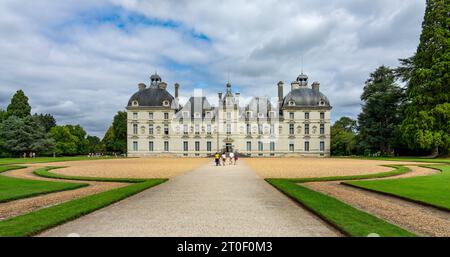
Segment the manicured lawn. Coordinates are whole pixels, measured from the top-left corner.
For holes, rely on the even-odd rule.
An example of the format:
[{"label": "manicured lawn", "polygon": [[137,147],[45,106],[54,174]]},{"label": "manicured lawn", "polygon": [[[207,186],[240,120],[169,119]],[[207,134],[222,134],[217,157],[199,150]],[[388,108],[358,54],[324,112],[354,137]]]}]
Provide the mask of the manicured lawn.
[{"label": "manicured lawn", "polygon": [[375,174],[353,176],[335,177],[316,178],[294,179],[265,179],[269,183],[307,208],[345,233],[351,236],[366,236],[372,233],[385,237],[406,237],[415,236],[414,234],[399,227],[367,213],[357,209],[332,197],[307,188],[298,184],[299,183],[318,181],[330,181],[341,180],[364,179],[391,176],[400,174],[410,171],[407,167],[395,166],[397,170]]},{"label": "manicured lawn", "polygon": [[58,162],[71,161],[92,160],[107,159],[116,158],[114,157],[90,157],[90,158],[86,156],[73,156],[71,157],[47,157],[25,158],[0,158],[0,165],[9,164],[16,164],[37,163]]},{"label": "manicured lawn", "polygon": [[[61,191],[74,189],[82,187],[87,186],[87,184],[60,182],[45,181],[37,180],[22,179],[4,176],[0,175],[0,203],[44,194]],[[0,172],[14,169],[25,168],[21,166],[0,166]]]},{"label": "manicured lawn", "polygon": [[3,221],[0,221],[0,236],[6,237],[17,236],[31,236],[50,228],[74,219],[121,200],[125,198],[166,181],[166,179],[150,179],[143,182],[132,184],[128,186],[107,191],[67,202],[57,205],[35,211]]},{"label": "manicured lawn", "polygon": [[380,180],[372,181],[357,181],[345,182],[344,184],[350,185],[365,189],[371,190],[388,194],[429,205],[448,210],[450,210],[450,165],[445,166],[441,165],[425,165],[423,166],[441,170],[442,172],[434,175],[399,179]]}]

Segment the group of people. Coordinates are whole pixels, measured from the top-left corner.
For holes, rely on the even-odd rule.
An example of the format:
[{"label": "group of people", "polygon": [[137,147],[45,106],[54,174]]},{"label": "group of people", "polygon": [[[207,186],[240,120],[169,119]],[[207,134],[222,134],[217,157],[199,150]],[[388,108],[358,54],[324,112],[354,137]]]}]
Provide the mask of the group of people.
[{"label": "group of people", "polygon": [[214,156],[216,166],[225,166],[228,161],[229,165],[236,165],[238,158],[238,154],[233,152],[228,152],[230,153],[223,152],[221,153],[217,152]]}]

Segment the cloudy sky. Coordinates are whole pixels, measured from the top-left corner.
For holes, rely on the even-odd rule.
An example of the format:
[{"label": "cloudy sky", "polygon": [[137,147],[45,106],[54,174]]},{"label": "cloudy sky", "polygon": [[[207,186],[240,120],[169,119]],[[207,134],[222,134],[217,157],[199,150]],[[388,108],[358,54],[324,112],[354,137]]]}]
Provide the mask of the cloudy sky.
[{"label": "cloudy sky", "polygon": [[23,89],[29,98],[34,112],[53,114],[59,124],[80,124],[91,134],[102,137],[116,112],[123,109],[141,81],[148,84],[150,74],[156,70],[169,85],[171,92],[176,81],[182,86],[180,94],[187,97],[198,87],[215,103],[218,91],[222,91],[229,77],[235,91],[240,91],[244,98],[254,95],[273,97],[277,94],[276,83],[281,80],[285,82],[285,93],[300,72],[302,55],[304,62],[303,69],[311,81],[321,82],[321,89],[329,98],[333,106],[332,119],[335,120],[344,115],[356,117],[360,109],[359,95],[370,72],[380,65],[397,66],[397,59],[411,56],[417,48],[426,0],[315,0],[193,1],[171,0],[159,1],[145,0],[68,0],[62,1],[38,0],[34,1],[2,0],[0,4],[0,108],[6,108],[10,98],[16,90]]}]

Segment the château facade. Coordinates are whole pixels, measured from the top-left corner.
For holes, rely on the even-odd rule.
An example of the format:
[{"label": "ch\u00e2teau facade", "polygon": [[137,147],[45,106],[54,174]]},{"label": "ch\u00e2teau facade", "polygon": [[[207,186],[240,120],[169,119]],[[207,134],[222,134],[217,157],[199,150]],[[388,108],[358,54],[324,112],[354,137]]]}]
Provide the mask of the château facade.
[{"label": "ch\u00e2teau facade", "polygon": [[179,97],[179,83],[174,84],[174,96],[168,92],[166,83],[156,73],[150,76],[150,83],[148,87],[141,82],[138,86],[139,90],[129,98],[127,108],[127,140],[128,156],[133,157],[156,156],[196,156],[203,157],[212,155],[216,152],[233,151],[245,156],[253,157],[290,156],[330,156],[330,113],[332,108],[327,97],[319,91],[319,83],[315,82],[309,87],[307,75],[302,73],[291,84],[290,90],[285,96],[283,81],[277,83],[278,95],[276,103],[272,103],[268,97],[255,97],[246,105],[240,106],[240,93],[233,93],[231,83],[226,83],[226,93],[218,93],[218,103],[214,106],[203,96],[193,96],[184,104],[180,106]]}]

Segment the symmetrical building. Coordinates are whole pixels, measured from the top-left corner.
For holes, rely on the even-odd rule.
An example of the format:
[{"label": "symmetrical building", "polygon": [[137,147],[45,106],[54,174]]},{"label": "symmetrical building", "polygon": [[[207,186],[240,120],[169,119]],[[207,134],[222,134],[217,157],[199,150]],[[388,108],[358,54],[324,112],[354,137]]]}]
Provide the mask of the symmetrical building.
[{"label": "symmetrical building", "polygon": [[160,76],[155,73],[150,78],[150,83],[148,87],[142,83],[138,85],[139,91],[132,95],[126,108],[128,116],[127,123],[127,137],[128,155],[136,157],[145,156],[210,156],[216,152],[233,151],[245,156],[265,157],[276,156],[330,156],[330,117],[331,107],[328,98],[319,91],[319,83],[315,82],[308,86],[308,76],[302,73],[291,84],[291,88],[288,94],[284,95],[283,90],[283,82],[277,82],[278,98],[274,101],[265,97],[255,97],[246,105],[240,106],[240,93],[233,93],[231,83],[226,83],[226,92],[218,94],[218,102],[215,107],[203,96],[193,96],[182,106],[179,101],[179,84],[175,83],[174,88],[174,96],[167,91],[167,83],[163,82]]}]

